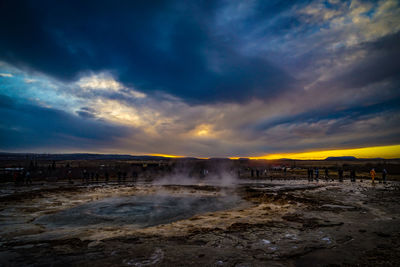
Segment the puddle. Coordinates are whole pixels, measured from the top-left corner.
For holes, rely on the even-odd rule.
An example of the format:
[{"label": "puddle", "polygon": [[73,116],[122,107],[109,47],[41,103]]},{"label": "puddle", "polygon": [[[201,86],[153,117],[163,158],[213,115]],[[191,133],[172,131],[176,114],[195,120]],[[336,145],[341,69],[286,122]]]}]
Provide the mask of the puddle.
[{"label": "puddle", "polygon": [[52,214],[42,216],[34,221],[49,228],[57,227],[101,225],[107,226],[126,225],[141,228],[164,224],[183,219],[187,219],[197,214],[234,208],[244,200],[236,196],[215,197],[211,196],[182,196],[160,195],[148,195],[144,196],[114,197],[88,203],[81,205]]}]

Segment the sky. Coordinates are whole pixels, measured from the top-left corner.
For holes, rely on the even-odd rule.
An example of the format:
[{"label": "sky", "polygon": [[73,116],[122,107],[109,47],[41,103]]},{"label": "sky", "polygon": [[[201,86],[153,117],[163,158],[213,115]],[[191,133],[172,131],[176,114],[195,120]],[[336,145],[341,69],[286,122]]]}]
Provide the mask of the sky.
[{"label": "sky", "polygon": [[368,157],[400,157],[400,0],[356,1],[331,0],[321,1],[267,1],[259,0],[237,1],[44,1],[0,1],[0,134],[0,151],[17,152],[61,153],[79,152],[186,156],[195,157],[242,157],[265,158],[272,155],[286,156],[319,151],[356,155],[359,148],[368,149]]}]

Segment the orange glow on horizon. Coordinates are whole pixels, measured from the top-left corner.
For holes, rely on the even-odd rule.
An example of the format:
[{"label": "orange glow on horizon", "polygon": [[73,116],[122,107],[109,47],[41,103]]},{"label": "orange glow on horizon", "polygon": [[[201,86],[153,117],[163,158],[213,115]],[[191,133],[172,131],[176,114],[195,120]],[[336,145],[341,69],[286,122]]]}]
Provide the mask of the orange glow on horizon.
[{"label": "orange glow on horizon", "polygon": [[[278,153],[270,154],[262,156],[250,157],[229,157],[230,159],[234,159],[245,158],[257,160],[258,159],[263,159],[270,160],[288,158],[288,159],[309,160],[322,160],[328,157],[334,157],[353,156],[357,158],[380,158],[389,159],[400,158],[400,145],[391,145],[389,146],[380,146],[359,148],[343,149],[332,150],[314,151],[291,153]],[[149,154],[149,156],[157,156],[169,158],[179,158],[190,157],[188,156],[174,155],[166,154]],[[209,159],[209,157],[195,157],[201,159]]]},{"label": "orange glow on horizon", "polygon": [[156,156],[160,157],[173,158],[181,158],[186,156],[171,155],[167,154],[149,154],[149,156]]},{"label": "orange glow on horizon", "polygon": [[[387,159],[400,158],[400,145],[391,145],[389,146],[380,146],[360,148],[344,149],[333,150],[315,151],[293,153],[289,153],[271,154],[262,156],[254,157],[247,157],[250,159],[280,159],[284,158],[304,160],[322,160],[328,157],[334,157],[353,156],[357,158],[382,158]],[[240,157],[235,157],[230,159],[236,159]]]}]

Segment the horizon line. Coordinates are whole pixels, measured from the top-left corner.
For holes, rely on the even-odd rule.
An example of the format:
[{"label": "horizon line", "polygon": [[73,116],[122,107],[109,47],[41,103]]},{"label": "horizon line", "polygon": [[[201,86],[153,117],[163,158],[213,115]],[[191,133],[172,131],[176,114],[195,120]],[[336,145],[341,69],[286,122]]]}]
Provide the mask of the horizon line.
[{"label": "horizon line", "polygon": [[254,160],[262,160],[260,159],[269,160],[287,159],[298,160],[323,160],[332,157],[354,157],[358,159],[374,159],[378,158],[387,159],[396,159],[400,158],[400,145],[388,145],[386,146],[378,146],[355,148],[341,149],[323,150],[299,152],[281,153],[273,153],[260,156],[250,156],[212,157],[205,157],[187,156],[157,153],[134,154],[120,153],[100,153],[96,152],[58,153],[49,153],[41,152],[43,153],[31,152],[0,152],[1,153],[31,154],[90,154],[113,155],[143,156],[148,156],[170,158],[194,158],[201,159],[224,158],[228,158],[233,160],[243,158]]}]

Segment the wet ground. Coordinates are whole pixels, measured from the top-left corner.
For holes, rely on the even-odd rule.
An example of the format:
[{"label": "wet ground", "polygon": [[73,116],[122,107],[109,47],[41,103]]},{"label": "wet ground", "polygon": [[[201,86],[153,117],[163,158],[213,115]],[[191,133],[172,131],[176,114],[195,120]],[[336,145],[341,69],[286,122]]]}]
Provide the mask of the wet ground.
[{"label": "wet ground", "polygon": [[400,266],[400,184],[393,182],[372,186],[369,182],[345,183],[328,182],[310,183],[303,181],[242,181],[234,186],[227,187],[215,185],[163,185],[140,184],[135,186],[127,185],[103,185],[79,186],[60,183],[16,188],[11,185],[2,187],[0,193],[0,266],[166,266],[365,266]]}]

